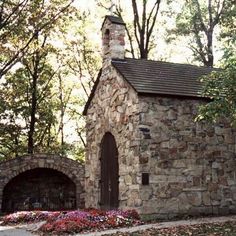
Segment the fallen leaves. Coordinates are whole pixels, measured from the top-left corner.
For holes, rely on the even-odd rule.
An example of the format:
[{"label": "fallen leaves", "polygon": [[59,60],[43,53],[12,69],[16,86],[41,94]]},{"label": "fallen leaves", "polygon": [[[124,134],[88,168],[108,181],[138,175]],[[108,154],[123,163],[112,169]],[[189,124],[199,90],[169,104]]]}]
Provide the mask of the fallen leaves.
[{"label": "fallen leaves", "polygon": [[120,232],[113,234],[109,234],[109,236],[232,236],[236,235],[236,221],[227,221],[229,222],[219,223],[213,223],[197,224],[193,225],[181,226],[166,228],[161,229],[153,228],[147,230],[139,231],[132,233],[120,233]]}]

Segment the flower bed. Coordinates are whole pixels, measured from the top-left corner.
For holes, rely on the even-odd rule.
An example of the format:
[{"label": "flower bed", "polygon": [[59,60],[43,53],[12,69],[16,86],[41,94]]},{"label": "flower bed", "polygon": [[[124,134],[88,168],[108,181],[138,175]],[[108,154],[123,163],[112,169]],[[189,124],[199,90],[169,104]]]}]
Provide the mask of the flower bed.
[{"label": "flower bed", "polygon": [[40,231],[47,233],[53,233],[57,235],[59,234],[84,232],[91,231],[96,231],[114,228],[132,226],[137,225],[141,223],[139,216],[137,212],[133,210],[123,211],[116,210],[110,211],[103,211],[91,209],[92,210],[78,211],[72,211],[65,214],[59,216],[51,221],[50,220],[42,226],[41,225]]},{"label": "flower bed", "polygon": [[83,211],[78,210],[74,211],[55,212],[39,211],[19,212],[3,217],[3,223],[4,225],[8,224],[25,223],[41,221],[48,221],[40,227],[39,231],[45,233],[45,235],[54,234],[59,235],[69,233],[67,234],[75,233],[93,231],[99,231],[112,228],[124,227],[138,225],[142,223],[138,214],[135,210],[131,210],[123,211],[118,210],[104,211],[92,209],[88,209]]}]

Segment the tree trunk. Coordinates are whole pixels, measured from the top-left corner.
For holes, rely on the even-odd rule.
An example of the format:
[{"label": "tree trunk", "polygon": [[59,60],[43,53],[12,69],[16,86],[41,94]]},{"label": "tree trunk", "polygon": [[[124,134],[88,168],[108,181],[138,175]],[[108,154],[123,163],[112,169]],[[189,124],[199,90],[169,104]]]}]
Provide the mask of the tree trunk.
[{"label": "tree trunk", "polygon": [[213,67],[214,62],[213,49],[213,29],[209,29],[207,36],[207,57],[208,61],[206,66],[209,67]]},{"label": "tree trunk", "polygon": [[34,136],[36,119],[37,103],[37,89],[38,73],[38,69],[40,57],[39,52],[36,52],[35,61],[34,72],[32,78],[33,79],[32,84],[31,102],[30,117],[30,122],[28,136],[28,153],[32,154],[34,151]]},{"label": "tree trunk", "polygon": [[64,115],[65,109],[64,111],[63,95],[63,88],[61,75],[59,75],[59,92],[60,108],[60,119],[59,132],[61,132],[61,147],[63,147],[64,143]]}]

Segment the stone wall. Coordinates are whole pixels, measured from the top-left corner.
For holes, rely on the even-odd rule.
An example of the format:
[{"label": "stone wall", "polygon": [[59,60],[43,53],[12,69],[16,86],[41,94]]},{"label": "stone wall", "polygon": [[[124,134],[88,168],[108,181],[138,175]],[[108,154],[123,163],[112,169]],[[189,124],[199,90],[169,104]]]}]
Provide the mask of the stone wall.
[{"label": "stone wall", "polygon": [[137,182],[136,176],[139,170],[139,147],[140,143],[138,127],[139,116],[138,115],[138,98],[135,92],[117,73],[115,69],[111,67],[107,67],[102,74],[94,96],[87,112],[86,122],[87,138],[87,151],[85,168],[85,173],[86,207],[99,207],[100,195],[100,186],[99,181],[101,177],[100,168],[100,147],[103,136],[106,132],[110,132],[115,138],[118,150],[119,158],[119,203],[120,208],[129,208],[141,205],[138,195],[140,186]]},{"label": "stone wall", "polygon": [[80,207],[84,207],[84,165],[78,162],[65,157],[61,157],[56,155],[38,154],[33,155],[28,155],[12,159],[6,161],[0,162],[0,205],[2,208],[2,204],[3,192],[5,187],[13,178],[18,176],[30,170],[39,169],[37,168],[44,169],[55,170],[65,175],[75,184],[76,190],[75,196],[76,200],[76,208]]},{"label": "stone wall", "polygon": [[[86,177],[86,207],[99,207],[100,193],[100,146],[103,135],[107,132],[111,132],[115,137],[117,143],[119,156],[119,209],[135,208],[141,214],[149,214],[166,219],[183,215],[226,214],[236,212],[236,183],[235,138],[236,132],[223,122],[216,125],[212,125],[193,121],[197,113],[197,107],[205,101],[198,100],[171,98],[139,96],[119,74],[112,67],[107,67],[107,71],[103,72],[101,79],[87,113],[87,138]],[[149,185],[142,185],[142,173],[149,173]]]},{"label": "stone wall", "polygon": [[140,196],[142,203],[139,211],[145,214],[155,214],[160,218],[169,218],[182,215],[213,214],[221,214],[236,213],[236,171],[235,138],[236,132],[225,123],[221,123],[214,126],[201,123],[194,122],[197,112],[197,108],[203,101],[187,99],[152,97],[143,97],[139,96],[140,112],[140,120],[139,129],[142,134],[142,139],[139,158],[140,167],[140,171],[137,175],[141,178],[141,173],[150,173],[150,185],[140,187]]}]

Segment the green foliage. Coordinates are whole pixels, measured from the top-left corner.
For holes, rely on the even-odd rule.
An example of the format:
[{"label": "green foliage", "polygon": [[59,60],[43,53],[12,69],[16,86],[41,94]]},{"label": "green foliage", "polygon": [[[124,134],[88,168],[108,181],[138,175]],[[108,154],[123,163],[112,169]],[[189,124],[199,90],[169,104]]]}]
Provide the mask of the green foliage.
[{"label": "green foliage", "polygon": [[[58,60],[65,66],[63,71],[72,74],[70,75],[76,76],[79,80],[85,96],[83,103],[87,99],[92,89],[92,87],[96,79],[96,77],[101,66],[100,46],[98,42],[94,42],[94,38],[90,31],[96,31],[95,22],[91,19],[90,12],[79,13],[75,11],[70,17],[70,23],[64,26],[62,34],[60,39],[63,41],[64,47],[62,51],[61,49],[58,56]],[[64,37],[68,34],[73,34],[72,38]]]},{"label": "green foliage", "polygon": [[230,60],[232,59],[229,59],[235,57],[236,49],[236,5],[234,4],[228,4],[227,7],[228,8],[230,9],[222,20],[221,23],[222,30],[221,35],[220,35],[223,42],[224,58],[225,61]]},{"label": "green foliage", "polygon": [[[33,130],[34,152],[58,153],[83,160],[85,144],[84,137],[84,121],[81,114],[84,104],[92,86],[99,66],[98,49],[91,40],[88,30],[92,23],[90,14],[81,12],[73,6],[69,6],[69,0],[32,1],[23,0],[16,3],[25,2],[20,14],[16,10],[15,15],[16,22],[20,22],[19,26],[9,23],[3,28],[0,21],[0,47],[2,51],[0,58],[0,73],[5,64],[14,57],[17,60],[9,64],[9,69],[17,61],[17,65],[11,69],[3,72],[4,76],[0,81],[0,159],[16,157],[26,153],[33,110],[32,102],[34,97],[36,98],[35,117],[35,122]],[[6,4],[3,9],[4,13],[9,13],[11,6]],[[19,54],[15,56],[27,43],[27,48]],[[33,32],[37,33],[32,37]]]},{"label": "green foliage", "polygon": [[[236,13],[233,9],[231,1],[227,0],[221,0],[217,1],[209,0],[197,0],[189,1],[185,0],[182,11],[178,15],[176,21],[176,27],[174,30],[170,31],[171,35],[175,35],[176,37],[181,36],[187,37],[189,42],[189,47],[196,62],[201,62],[204,66],[213,67],[215,62],[216,46],[222,40],[219,36],[224,34],[228,31],[229,27],[226,26],[227,22],[231,24],[233,20],[232,16]],[[225,27],[222,25],[225,24]]]},{"label": "green foliage", "polygon": [[207,120],[211,122],[216,122],[223,118],[228,119],[232,126],[236,126],[236,58],[231,58],[228,62],[224,70],[211,73],[211,76],[205,76],[202,80],[204,88],[203,91],[203,95],[212,99],[212,101],[206,104],[199,107],[199,114],[196,120]]},{"label": "green foliage", "polygon": [[52,0],[48,1],[32,0],[33,1],[25,0],[2,0],[0,3],[0,48],[1,52],[0,59],[0,78],[11,69],[12,66],[17,63],[28,50],[30,46],[38,36],[38,34],[45,34],[50,31],[59,22],[57,21],[63,20],[63,16],[67,14],[69,10],[68,8],[73,0]]},{"label": "green foliage", "polygon": [[[8,73],[5,78],[5,82],[1,82],[0,91],[2,95],[2,101],[1,108],[2,112],[0,115],[0,123],[1,127],[0,132],[0,149],[3,156],[8,157],[21,155],[27,151],[27,138],[29,129],[31,109],[32,93],[32,79],[28,69],[22,65],[22,67],[16,70],[15,73]],[[55,110],[55,101],[51,99],[52,95],[51,89],[53,81],[48,81],[53,72],[51,66],[46,63],[45,58],[41,62],[39,67],[38,74],[39,77],[37,89],[37,101],[36,120],[34,137],[35,139],[35,148],[41,151],[42,147],[49,147],[48,142],[52,139],[51,130],[56,121]],[[25,58],[25,65],[29,65],[32,59],[31,57]]]},{"label": "green foliage", "polygon": [[202,78],[203,86],[203,95],[208,97],[212,99],[209,103],[200,107],[199,110],[199,114],[197,120],[205,119],[211,122],[216,122],[223,118],[224,118],[230,122],[232,126],[236,127],[236,38],[235,34],[236,30],[236,6],[229,4],[225,6],[229,9],[227,12],[227,17],[223,18],[221,24],[223,28],[221,35],[222,39],[224,48],[224,53],[222,61],[223,70],[214,72],[210,75]]}]

